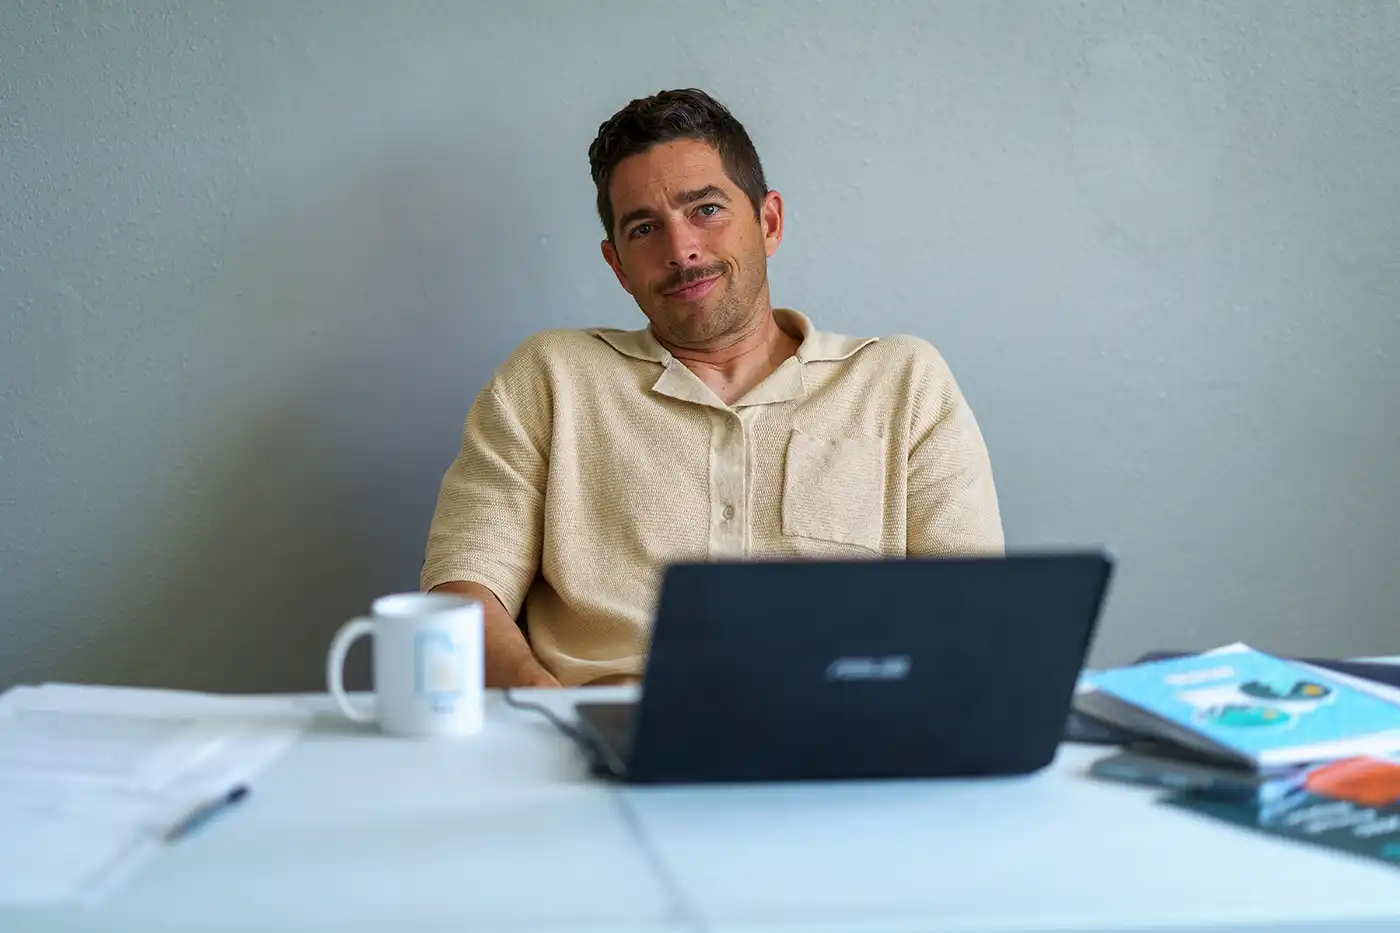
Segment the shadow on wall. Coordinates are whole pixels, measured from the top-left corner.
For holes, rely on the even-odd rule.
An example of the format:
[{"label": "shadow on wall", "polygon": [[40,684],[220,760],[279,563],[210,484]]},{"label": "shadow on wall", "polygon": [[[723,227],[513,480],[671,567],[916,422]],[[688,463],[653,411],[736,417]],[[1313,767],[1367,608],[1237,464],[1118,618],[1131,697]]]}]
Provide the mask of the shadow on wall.
[{"label": "shadow on wall", "polygon": [[[335,628],[385,592],[416,589],[425,535],[442,474],[459,445],[462,420],[475,394],[520,335],[470,309],[509,307],[511,296],[500,239],[473,218],[505,216],[511,158],[453,146],[388,159],[313,203],[280,208],[250,231],[191,310],[210,316],[192,352],[190,395],[170,480],[150,498],[159,505],[129,522],[137,531],[111,617],[83,650],[102,669],[95,678],[229,692],[322,689],[325,649]],[[367,686],[368,648],[359,647],[347,670],[348,685]],[[489,165],[489,173],[470,169],[474,159]]]}]

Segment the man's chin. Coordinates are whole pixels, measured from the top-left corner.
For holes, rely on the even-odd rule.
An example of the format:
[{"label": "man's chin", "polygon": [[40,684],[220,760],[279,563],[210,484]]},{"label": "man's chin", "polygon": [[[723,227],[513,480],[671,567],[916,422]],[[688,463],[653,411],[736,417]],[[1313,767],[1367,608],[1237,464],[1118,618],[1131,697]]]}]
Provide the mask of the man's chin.
[{"label": "man's chin", "polygon": [[701,347],[723,337],[726,332],[722,322],[709,316],[698,317],[671,321],[669,331],[673,342],[683,346]]},{"label": "man's chin", "polygon": [[652,322],[654,331],[663,339],[678,346],[700,348],[723,338],[737,329],[743,322],[722,303],[706,302],[687,302],[684,308],[667,307],[659,308],[658,313],[647,315]]}]

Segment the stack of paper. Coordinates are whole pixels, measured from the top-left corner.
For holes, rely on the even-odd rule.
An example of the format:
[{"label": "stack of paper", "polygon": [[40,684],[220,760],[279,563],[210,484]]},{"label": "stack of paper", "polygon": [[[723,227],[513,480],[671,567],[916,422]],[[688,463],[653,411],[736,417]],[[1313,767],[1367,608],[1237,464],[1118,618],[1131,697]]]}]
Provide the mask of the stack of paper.
[{"label": "stack of paper", "polygon": [[167,830],[193,809],[251,780],[296,741],[311,715],[292,700],[261,697],[240,697],[130,688],[49,684],[37,687],[19,686],[0,696],[0,848],[0,906],[91,900],[109,892],[157,851]]}]

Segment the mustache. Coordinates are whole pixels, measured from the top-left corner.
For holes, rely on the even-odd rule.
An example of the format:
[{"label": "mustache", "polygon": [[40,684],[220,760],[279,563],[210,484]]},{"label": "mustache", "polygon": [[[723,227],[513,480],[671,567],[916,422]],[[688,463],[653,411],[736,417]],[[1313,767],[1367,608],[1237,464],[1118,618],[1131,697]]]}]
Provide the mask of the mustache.
[{"label": "mustache", "polygon": [[712,265],[681,270],[666,279],[659,287],[661,292],[668,293],[702,280],[724,274],[727,270],[727,263],[719,262]]}]

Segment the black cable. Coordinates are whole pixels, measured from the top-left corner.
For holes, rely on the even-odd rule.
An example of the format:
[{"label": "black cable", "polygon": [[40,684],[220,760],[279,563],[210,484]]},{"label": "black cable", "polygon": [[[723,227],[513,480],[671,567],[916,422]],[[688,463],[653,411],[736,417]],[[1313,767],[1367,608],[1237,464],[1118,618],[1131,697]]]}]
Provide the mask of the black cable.
[{"label": "black cable", "polygon": [[612,749],[598,742],[561,717],[546,705],[518,699],[514,694],[512,688],[506,688],[503,692],[503,697],[507,705],[517,709],[540,714],[559,732],[577,745],[591,765],[598,765],[616,777],[621,777],[625,772],[625,766],[617,758]]},{"label": "black cable", "polygon": [[[614,788],[610,794],[635,841],[645,856],[659,882],[670,898],[674,911],[686,928],[695,933],[706,933],[708,926],[690,904],[679,883],[657,851],[642,826],[625,793]],[[603,756],[611,760],[603,766],[616,777],[621,777],[626,771],[611,748],[598,742],[562,718],[546,705],[518,699],[510,687],[503,690],[503,699],[508,706],[521,710],[540,714],[559,732],[577,745],[591,763],[598,762]]]},{"label": "black cable", "polygon": [[591,752],[594,746],[591,740],[571,724],[562,719],[550,708],[542,704],[518,699],[513,692],[513,688],[506,688],[503,692],[503,697],[507,705],[515,708],[540,714],[554,726],[563,735],[582,747],[587,752]]}]

